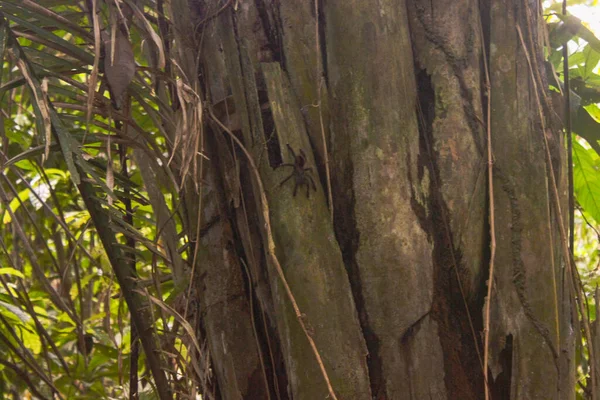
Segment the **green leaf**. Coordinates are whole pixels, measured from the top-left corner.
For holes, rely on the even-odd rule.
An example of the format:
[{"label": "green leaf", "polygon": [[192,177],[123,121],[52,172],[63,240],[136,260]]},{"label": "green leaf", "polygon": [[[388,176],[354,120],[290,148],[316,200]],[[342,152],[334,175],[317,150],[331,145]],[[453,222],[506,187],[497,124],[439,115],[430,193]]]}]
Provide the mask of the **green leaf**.
[{"label": "green leaf", "polygon": [[7,138],[11,140],[12,142],[17,143],[23,148],[28,148],[31,144],[31,135],[24,129],[13,123],[13,121],[6,119],[4,123],[5,124],[6,134]]},{"label": "green leaf", "polygon": [[589,104],[591,105],[584,106],[585,109],[596,122],[600,123],[600,107],[596,104]]},{"label": "green leaf", "polygon": [[27,159],[24,160],[16,161],[14,165],[24,170],[29,171],[36,171],[37,169],[36,165],[34,163]]},{"label": "green leaf", "polygon": [[22,272],[14,268],[8,267],[3,267],[5,268],[0,268],[0,274],[10,275],[19,277],[20,278],[25,278],[25,277]]},{"label": "green leaf", "polygon": [[[14,213],[21,205],[23,202],[29,198],[30,190],[31,189],[24,189],[23,191],[19,192],[18,196],[12,199],[9,205],[10,210]],[[6,224],[11,222],[12,221],[12,217],[10,213],[9,212],[5,212],[3,219],[3,223]]]},{"label": "green leaf", "polygon": [[6,311],[4,311],[0,308],[0,313],[11,320],[16,321],[15,316],[23,323],[27,323],[31,317],[25,312],[15,305],[0,301],[0,307],[3,307]]},{"label": "green leaf", "polygon": [[584,148],[577,140],[573,140],[574,180],[574,186],[575,196],[578,202],[589,215],[598,223],[600,223],[600,165],[597,154],[591,149]]},{"label": "green leaf", "polygon": [[[21,47],[11,33],[10,45],[12,53],[23,74],[29,77],[28,84],[36,99],[46,99],[48,103],[48,112],[50,121],[41,121],[43,124],[50,123],[53,131],[58,139],[64,159],[71,174],[72,181],[77,185],[80,183],[80,177],[73,160],[73,153],[78,154],[78,148],[73,142],[69,132],[65,129],[57,113],[54,109],[41,87],[40,81],[35,74]],[[44,110],[40,108],[41,104],[37,101],[32,101],[31,104],[38,119],[38,127],[41,118],[38,117],[44,115]],[[0,19],[0,25],[5,24],[4,19]]]},{"label": "green leaf", "polygon": [[40,339],[38,335],[32,331],[28,329],[24,329],[24,327],[21,327],[21,332],[23,344],[32,352],[35,354],[39,354],[41,351],[41,343]]},{"label": "green leaf", "polygon": [[[582,63],[578,67],[579,76],[581,76],[586,81],[588,77],[593,71],[600,60],[600,53],[592,48],[590,45],[586,45],[581,53],[583,57]],[[568,59],[571,61],[571,58]]]},{"label": "green leaf", "polygon": [[26,28],[37,34],[39,38],[48,42],[55,47],[56,50],[59,50],[73,57],[82,63],[87,64],[93,64],[93,56],[79,47],[50,32],[34,23],[31,23],[10,13],[6,13],[5,16],[9,19],[19,24],[19,26]]}]

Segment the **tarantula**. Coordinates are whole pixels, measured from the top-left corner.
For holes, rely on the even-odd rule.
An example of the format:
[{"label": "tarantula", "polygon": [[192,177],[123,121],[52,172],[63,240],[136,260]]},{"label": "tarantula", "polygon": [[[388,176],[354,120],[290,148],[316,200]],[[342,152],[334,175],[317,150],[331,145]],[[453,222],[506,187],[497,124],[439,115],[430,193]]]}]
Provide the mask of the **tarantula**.
[{"label": "tarantula", "polygon": [[297,156],[289,144],[287,144],[287,147],[292,156],[294,163],[286,163],[280,164],[277,168],[285,166],[292,167],[293,169],[292,173],[279,184],[280,187],[292,178],[294,178],[295,184],[293,194],[294,198],[296,196],[298,187],[305,185],[307,189],[306,194],[308,199],[310,196],[310,190],[311,186],[316,193],[317,189],[315,183],[311,175],[312,171],[310,167],[305,168],[306,156],[302,149],[299,149],[299,153]]}]

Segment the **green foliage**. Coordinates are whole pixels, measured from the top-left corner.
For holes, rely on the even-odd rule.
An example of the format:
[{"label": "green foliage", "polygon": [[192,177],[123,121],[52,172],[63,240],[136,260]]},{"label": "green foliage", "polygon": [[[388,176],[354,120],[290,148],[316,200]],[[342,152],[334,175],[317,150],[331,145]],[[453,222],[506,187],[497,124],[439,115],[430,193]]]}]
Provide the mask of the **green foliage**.
[{"label": "green foliage", "polygon": [[[564,45],[568,47],[568,71],[571,103],[568,108],[570,112],[570,124],[573,134],[573,177],[574,195],[578,209],[575,213],[575,242],[573,253],[581,279],[589,315],[579,317],[596,321],[597,288],[600,283],[598,249],[600,237],[597,227],[600,222],[600,148],[598,142],[600,138],[600,77],[599,73],[600,55],[600,41],[590,27],[572,15],[560,15],[562,2],[555,2],[546,12],[551,15],[549,19],[549,68],[547,69],[551,86],[565,90],[565,75],[563,53]],[[577,398],[587,398],[590,388],[590,356],[586,343],[582,340],[578,347],[576,360],[579,382]],[[586,1],[570,2],[570,6]],[[563,114],[561,109],[556,113]]]},{"label": "green foliage", "polygon": [[597,221],[600,221],[600,158],[596,152],[592,149],[587,149],[574,139],[573,146],[574,171],[573,174],[574,188],[578,202],[586,213]]},{"label": "green foliage", "polygon": [[[139,286],[161,301],[175,293],[170,260],[159,237],[160,231],[132,149],[140,149],[148,158],[163,196],[177,206],[177,188],[165,157],[171,150],[162,122],[172,123],[169,96],[158,97],[156,92],[167,93],[165,82],[152,73],[154,55],[140,45],[151,29],[158,33],[156,6],[148,1],[138,3],[152,22],[137,19],[129,28],[137,66],[126,110],[113,110],[103,73],[92,88],[95,98],[88,104],[90,79],[96,55],[88,11],[80,9],[79,2],[0,0],[0,9],[0,121],[0,271],[0,399],[15,391],[25,397],[76,399],[125,398],[128,392],[131,351],[131,324],[122,291],[77,187],[82,182],[92,184],[94,199],[110,222],[111,233],[129,258],[135,258]],[[179,366],[169,374],[171,379],[185,377],[188,350],[179,337],[185,334],[173,327],[173,315],[156,309],[154,317],[162,322],[158,326],[170,332],[163,345],[168,345],[171,359]],[[140,398],[156,398],[143,353],[137,366],[141,379]],[[99,18],[109,31],[116,11],[99,1]],[[175,207],[170,212],[180,234],[183,227]],[[93,348],[86,352],[85,337],[93,338]],[[182,234],[173,240],[185,246],[186,235]],[[115,123],[115,119],[125,120],[125,129]],[[129,214],[133,217],[129,223],[124,217]]]}]

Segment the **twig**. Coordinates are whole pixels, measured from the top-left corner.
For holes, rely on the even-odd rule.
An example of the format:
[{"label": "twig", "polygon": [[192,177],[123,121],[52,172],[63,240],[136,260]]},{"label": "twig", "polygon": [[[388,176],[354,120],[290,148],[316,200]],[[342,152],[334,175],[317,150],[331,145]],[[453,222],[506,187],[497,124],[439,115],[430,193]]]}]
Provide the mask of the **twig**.
[{"label": "twig", "polygon": [[493,160],[491,130],[491,86],[483,33],[481,19],[479,19],[479,28],[483,59],[487,100],[486,119],[487,146],[488,168],[488,191],[489,199],[490,247],[490,254],[488,284],[487,297],[485,306],[484,325],[484,342],[483,369],[485,388],[485,399],[489,400],[490,397],[488,375],[489,343],[489,334],[491,307],[491,302],[493,290],[494,275],[496,246],[495,225],[495,210],[494,197],[493,174]]},{"label": "twig", "polygon": [[[192,261],[192,267],[189,284],[187,290],[186,300],[184,310],[183,318],[186,319],[188,314],[188,309],[190,301],[196,268],[197,258],[199,252],[202,217],[202,203],[203,165],[204,157],[200,157],[200,162],[199,171],[194,175],[197,179],[199,175],[198,196],[198,202],[196,228],[195,243]],[[198,126],[200,133],[200,153],[204,155],[204,140],[202,122],[200,119]],[[180,102],[183,110],[186,106],[186,102]],[[202,114],[198,117],[202,120]],[[197,150],[194,154],[198,154]]]},{"label": "twig", "polygon": [[[567,139],[567,156],[568,178],[568,182],[569,232],[569,247],[573,253],[574,245],[574,188],[573,165],[573,152],[572,133],[570,95],[569,62],[569,58],[567,42],[563,43],[563,71],[564,93],[564,111],[565,131]],[[562,14],[566,16],[567,14],[567,0],[563,0],[562,10]]]},{"label": "twig", "polygon": [[578,208],[579,211],[581,216],[590,229],[592,229],[595,233],[597,237],[597,240],[600,241],[600,233],[596,228],[587,218],[583,212]]}]

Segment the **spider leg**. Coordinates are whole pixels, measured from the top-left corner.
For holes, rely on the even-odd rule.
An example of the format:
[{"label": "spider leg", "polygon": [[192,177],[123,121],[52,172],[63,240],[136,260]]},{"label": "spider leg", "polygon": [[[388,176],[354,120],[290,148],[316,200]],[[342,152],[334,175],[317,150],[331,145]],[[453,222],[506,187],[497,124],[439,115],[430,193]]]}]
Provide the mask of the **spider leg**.
[{"label": "spider leg", "polygon": [[304,171],[312,172],[312,167],[306,167],[308,168],[303,168],[303,172]]},{"label": "spider leg", "polygon": [[284,184],[290,179],[294,176],[294,173],[291,174],[279,184],[280,187]]},{"label": "spider leg", "polygon": [[[317,191],[317,189],[314,181],[312,177],[313,176],[307,175],[306,176],[308,181],[310,181],[311,185],[315,192]],[[308,182],[307,184],[308,187]]]},{"label": "spider leg", "polygon": [[287,166],[291,167],[295,167],[295,165],[291,163],[282,163],[275,167],[275,169],[279,169],[277,168]]},{"label": "spider leg", "polygon": [[289,144],[288,142],[287,147],[292,156],[293,161],[294,160],[296,159],[296,155],[292,148]]},{"label": "spider leg", "polygon": [[294,197],[296,197],[298,186],[299,186],[297,182],[294,187],[293,196]]},{"label": "spider leg", "polygon": [[307,193],[307,197],[309,200],[310,196],[310,186],[308,182],[308,181],[309,180],[305,181],[305,184],[307,188],[306,195]]},{"label": "spider leg", "polygon": [[307,160],[307,159],[306,155],[302,149],[299,149],[299,152],[302,157],[306,160]]}]

